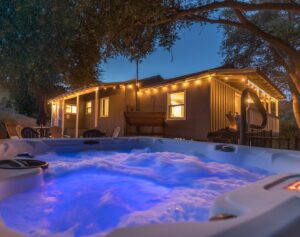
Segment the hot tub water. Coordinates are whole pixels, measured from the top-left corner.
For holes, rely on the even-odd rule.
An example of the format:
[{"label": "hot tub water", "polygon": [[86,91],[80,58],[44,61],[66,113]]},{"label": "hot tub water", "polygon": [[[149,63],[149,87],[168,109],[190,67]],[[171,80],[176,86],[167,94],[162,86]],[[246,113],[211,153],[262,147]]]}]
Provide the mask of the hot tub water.
[{"label": "hot tub water", "polygon": [[121,227],[160,223],[172,223],[182,221],[206,221],[213,201],[222,193],[233,190],[269,175],[266,171],[239,167],[230,164],[213,162],[204,158],[177,153],[167,152],[152,152],[146,149],[118,152],[88,151],[77,153],[48,153],[35,158],[48,161],[50,166],[45,175],[45,185],[10,197],[0,202],[0,215],[6,225],[28,236],[83,236],[88,237],[103,236],[115,228]]}]

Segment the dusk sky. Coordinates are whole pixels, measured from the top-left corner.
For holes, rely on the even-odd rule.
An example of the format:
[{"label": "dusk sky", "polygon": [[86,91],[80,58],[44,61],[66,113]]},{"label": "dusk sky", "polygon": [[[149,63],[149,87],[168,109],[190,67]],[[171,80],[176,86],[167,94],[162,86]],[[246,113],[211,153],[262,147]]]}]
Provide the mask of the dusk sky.
[{"label": "dusk sky", "polygon": [[[179,33],[181,39],[176,42],[172,49],[172,53],[169,52],[162,49],[159,49],[151,55],[147,57],[139,67],[139,77],[142,78],[160,74],[165,78],[169,78],[195,72],[215,67],[220,66],[222,62],[222,58],[219,54],[220,45],[222,38],[222,34],[216,25],[208,25],[204,27],[194,26],[190,29],[183,30]],[[134,63],[130,63],[130,61],[122,57],[118,57],[118,58],[110,60],[105,64],[102,65],[103,73],[101,79],[106,82],[127,80],[136,77],[136,67]]]}]

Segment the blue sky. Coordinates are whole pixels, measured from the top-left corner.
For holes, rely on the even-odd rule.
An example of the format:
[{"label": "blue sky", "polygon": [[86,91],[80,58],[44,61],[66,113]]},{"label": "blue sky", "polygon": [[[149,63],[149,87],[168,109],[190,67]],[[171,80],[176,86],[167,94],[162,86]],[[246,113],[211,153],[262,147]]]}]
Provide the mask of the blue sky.
[{"label": "blue sky", "polygon": [[[195,25],[189,29],[185,29],[180,32],[180,40],[177,41],[173,47],[171,53],[160,48],[155,52],[142,61],[139,67],[139,77],[142,78],[159,74],[165,78],[169,78],[195,72],[219,66],[221,65],[222,60],[219,54],[220,45],[222,38],[222,34],[219,30],[216,25],[208,25],[204,27],[200,27],[199,25]],[[123,57],[119,57],[109,60],[107,63],[100,65],[104,71],[101,79],[106,82],[119,81],[127,80],[136,77],[136,68],[134,63],[130,63],[130,61]]]}]

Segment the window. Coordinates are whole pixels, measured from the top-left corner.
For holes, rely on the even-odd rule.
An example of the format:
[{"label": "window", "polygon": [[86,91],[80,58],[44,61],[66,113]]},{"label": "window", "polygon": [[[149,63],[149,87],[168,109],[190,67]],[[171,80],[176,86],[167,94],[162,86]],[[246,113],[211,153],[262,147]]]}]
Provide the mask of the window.
[{"label": "window", "polygon": [[76,114],[77,113],[77,109],[76,105],[66,105],[66,113],[69,114]]},{"label": "window", "polygon": [[92,101],[87,101],[86,104],[86,108],[85,106],[86,112],[86,114],[91,114],[92,112]]},{"label": "window", "polygon": [[241,95],[239,93],[235,93],[235,113],[236,113],[240,114],[241,112]]},{"label": "window", "polygon": [[105,98],[101,98],[100,101],[100,117],[108,117],[109,115],[109,98],[107,97]]},{"label": "window", "polygon": [[170,119],[184,119],[185,117],[185,92],[175,92],[177,93],[172,93],[168,94],[168,115]]}]

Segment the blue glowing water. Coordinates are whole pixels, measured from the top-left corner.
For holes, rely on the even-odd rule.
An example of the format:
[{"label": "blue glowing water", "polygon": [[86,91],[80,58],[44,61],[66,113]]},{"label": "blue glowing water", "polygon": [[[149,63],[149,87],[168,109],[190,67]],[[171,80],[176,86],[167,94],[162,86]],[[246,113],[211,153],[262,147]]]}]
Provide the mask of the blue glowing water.
[{"label": "blue glowing water", "polygon": [[37,157],[40,159],[50,161],[50,166],[45,175],[45,185],[10,197],[0,203],[0,214],[6,225],[29,236],[39,237],[54,236],[75,237],[79,236],[90,237],[103,236],[118,227],[132,226],[157,223],[172,223],[182,221],[207,221],[209,209],[216,198],[221,194],[260,179],[269,174],[263,171],[243,168],[228,164],[205,161],[198,157],[168,152],[152,152],[145,150],[122,152],[110,152],[90,151],[79,153],[66,153],[60,154],[50,153]]}]

